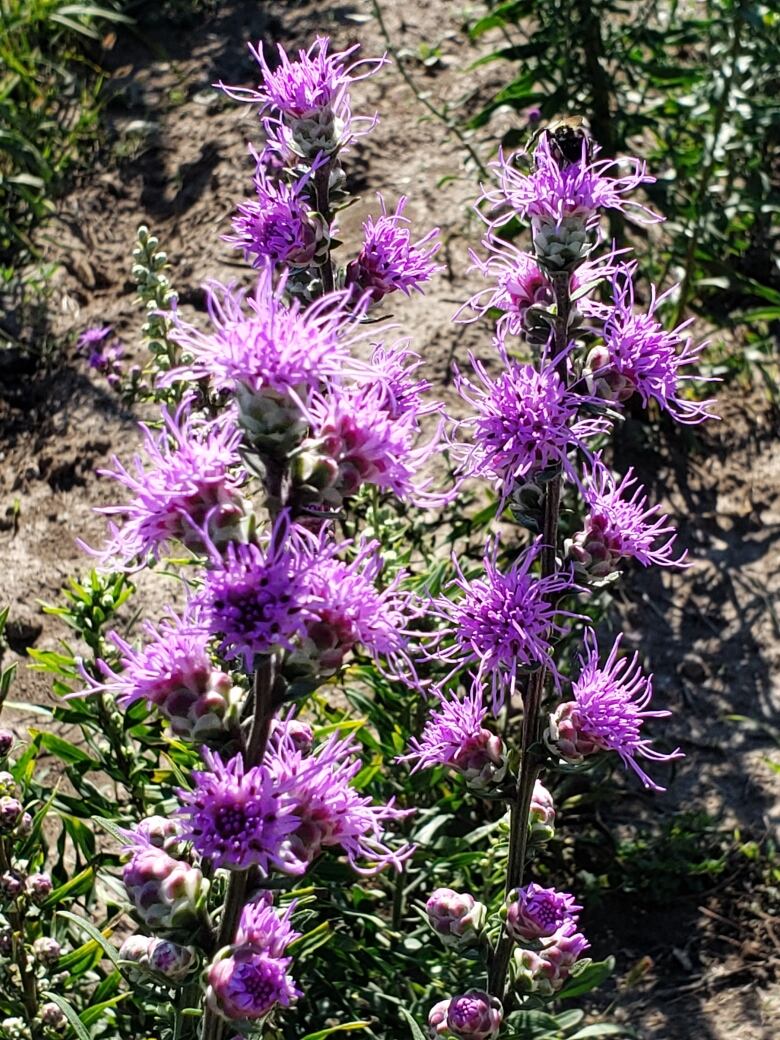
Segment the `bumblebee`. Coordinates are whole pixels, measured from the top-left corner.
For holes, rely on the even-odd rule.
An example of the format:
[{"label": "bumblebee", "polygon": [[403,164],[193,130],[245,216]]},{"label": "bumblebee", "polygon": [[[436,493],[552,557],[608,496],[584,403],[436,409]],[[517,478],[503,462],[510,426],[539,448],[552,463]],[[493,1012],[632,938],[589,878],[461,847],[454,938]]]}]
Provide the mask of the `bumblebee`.
[{"label": "bumblebee", "polygon": [[554,121],[547,126],[539,129],[534,135],[531,142],[531,148],[535,147],[541,135],[545,135],[550,145],[550,153],[559,166],[567,165],[578,162],[582,158],[583,142],[587,143],[587,154],[589,158],[591,140],[588,127],[584,117],[573,116]]}]

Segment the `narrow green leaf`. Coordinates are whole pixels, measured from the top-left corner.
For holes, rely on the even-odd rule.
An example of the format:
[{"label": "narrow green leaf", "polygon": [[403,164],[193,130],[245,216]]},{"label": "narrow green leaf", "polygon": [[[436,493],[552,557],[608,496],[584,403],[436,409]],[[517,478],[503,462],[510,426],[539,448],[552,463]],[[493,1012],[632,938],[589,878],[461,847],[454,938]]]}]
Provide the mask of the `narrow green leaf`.
[{"label": "narrow green leaf", "polygon": [[356,1021],[345,1023],[323,1029],[306,1035],[302,1040],[321,1040],[325,1037],[337,1032],[362,1030],[370,1027],[371,1023],[367,1021]]},{"label": "narrow green leaf", "polygon": [[79,1017],[84,1025],[88,1027],[99,1020],[106,1009],[113,1007],[130,996],[130,992],[124,992],[90,1007],[84,1010]]},{"label": "narrow green leaf", "polygon": [[69,898],[74,898],[87,892],[91,889],[95,874],[94,868],[90,866],[86,868],[53,891],[42,905],[45,909],[55,906]]},{"label": "narrow green leaf", "polygon": [[399,1011],[406,1020],[410,1028],[413,1040],[426,1040],[426,1039],[421,1029],[415,1020],[405,1008],[399,1006]]},{"label": "narrow green leaf", "polygon": [[46,999],[51,1001],[57,1005],[64,1013],[79,1040],[90,1040],[90,1035],[76,1012],[70,1003],[64,998],[58,994],[51,992],[46,992],[44,995]]},{"label": "narrow green leaf", "polygon": [[91,938],[100,945],[107,957],[111,960],[115,967],[119,967],[120,961],[118,952],[108,941],[108,937],[90,922],[69,911],[58,911],[57,916],[68,919],[74,923]]}]

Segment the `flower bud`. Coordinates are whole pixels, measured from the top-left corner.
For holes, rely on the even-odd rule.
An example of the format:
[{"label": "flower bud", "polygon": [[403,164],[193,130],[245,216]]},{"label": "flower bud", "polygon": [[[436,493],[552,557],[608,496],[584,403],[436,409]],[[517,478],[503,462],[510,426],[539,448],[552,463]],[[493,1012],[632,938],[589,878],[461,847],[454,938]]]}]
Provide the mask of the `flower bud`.
[{"label": "flower bud", "polygon": [[554,748],[562,758],[571,763],[579,763],[587,756],[599,750],[599,746],[593,739],[583,736],[580,731],[581,721],[577,704],[575,701],[561,703],[550,717],[545,736],[548,744]]},{"label": "flower bud", "polygon": [[16,836],[23,839],[27,837],[32,833],[33,827],[33,819],[30,813],[24,811],[16,829]]},{"label": "flower bud", "polygon": [[0,797],[4,797],[7,796],[12,797],[16,795],[18,790],[16,782],[10,772],[6,771],[0,771]]},{"label": "flower bud", "polygon": [[14,744],[15,740],[14,734],[10,730],[4,729],[0,729],[0,759],[6,758],[10,752]]},{"label": "flower bud", "polygon": [[64,1032],[68,1026],[68,1021],[66,1015],[57,1004],[50,1002],[42,1005],[39,1012],[42,1025],[47,1028],[59,1032]]},{"label": "flower bud", "polygon": [[485,906],[477,901],[468,893],[460,894],[449,888],[441,888],[434,891],[426,902],[426,911],[430,925],[446,945],[464,947],[476,941],[484,925],[487,911]]},{"label": "flower bud", "polygon": [[484,728],[464,742],[452,759],[452,765],[464,774],[470,787],[476,790],[486,790],[500,783],[506,774],[507,762],[501,737]]},{"label": "flower bud", "polygon": [[151,929],[165,933],[196,928],[207,896],[208,885],[199,869],[185,862],[176,860],[162,850],[150,845],[139,847],[123,870],[123,879],[128,895],[140,919]]},{"label": "flower bud", "polygon": [[0,835],[7,835],[13,832],[21,821],[24,811],[22,803],[15,797],[5,795],[0,798]]},{"label": "flower bud", "polygon": [[552,944],[537,952],[527,948],[515,949],[510,966],[510,977],[515,988],[522,993],[533,993],[543,997],[550,997],[559,991],[571,974],[571,970],[581,954],[590,946],[582,933],[573,932],[569,934],[556,936]]},{"label": "flower bud", "polygon": [[143,835],[149,840],[150,844],[171,854],[177,850],[181,843],[181,829],[176,819],[157,815],[146,818],[139,822],[135,829],[136,833]]},{"label": "flower bud", "polygon": [[9,957],[13,951],[13,930],[7,925],[5,924],[0,927],[0,956],[5,957]]},{"label": "flower bud", "polygon": [[44,936],[35,940],[32,948],[34,957],[42,964],[48,967],[53,967],[59,960],[61,953],[61,945],[53,938]]},{"label": "flower bud", "polygon": [[[256,391],[239,382],[236,389],[240,425],[246,432],[251,443],[260,450],[272,455],[285,455],[300,442],[308,428],[297,405],[287,396],[266,388]],[[301,388],[301,396],[305,397],[305,388]]]},{"label": "flower bud", "polygon": [[51,893],[53,889],[52,881],[49,875],[45,873],[37,873],[29,876],[26,881],[26,890],[29,897],[32,902],[37,905],[41,905],[48,897]]},{"label": "flower bud", "polygon": [[586,377],[586,384],[588,392],[608,402],[624,403],[633,396],[636,390],[636,384],[627,374],[617,372],[612,364],[612,359],[608,348],[604,344],[596,345],[589,353],[584,366],[583,373]]},{"label": "flower bud", "polygon": [[534,786],[529,816],[529,828],[532,841],[541,842],[550,840],[554,836],[555,809],[552,796],[545,786],[537,780]]},{"label": "flower bud", "polygon": [[490,1040],[498,1034],[503,1017],[503,1009],[499,1000],[483,991],[473,989],[450,1000],[447,1018],[447,1024],[451,1032],[461,1040]]},{"label": "flower bud", "polygon": [[553,272],[569,272],[584,261],[593,246],[593,236],[588,230],[585,215],[573,214],[564,216],[560,222],[556,223],[538,216],[533,216],[531,221],[534,250],[537,261],[541,266]]},{"label": "flower bud", "polygon": [[13,869],[9,869],[0,876],[0,899],[4,899],[8,901],[12,901],[18,898],[23,892],[25,887],[24,876],[18,871]]},{"label": "flower bud", "polygon": [[26,1024],[23,1019],[16,1017],[10,1017],[0,1021],[0,1035],[5,1040],[30,1040],[31,1034]]},{"label": "flower bud", "polygon": [[120,960],[128,962],[135,966],[144,967],[148,966],[149,957],[151,946],[154,941],[153,937],[144,936],[139,934],[135,934],[128,937],[123,943],[119,950],[119,956]]},{"label": "flower bud", "polygon": [[163,700],[157,702],[158,708],[169,722],[174,735],[200,743],[207,743],[225,735],[237,727],[240,707],[245,694],[240,687],[234,686],[230,676],[214,669],[208,676],[194,676],[191,682],[178,684]]},{"label": "flower bud", "polygon": [[183,980],[190,972],[196,961],[195,950],[191,947],[179,945],[169,940],[154,939],[151,946],[148,960],[149,968],[154,972],[162,976],[171,983],[177,983]]},{"label": "flower bud", "polygon": [[447,1017],[449,1009],[450,1001],[446,999],[440,1001],[431,1008],[428,1018],[428,1033],[431,1040],[437,1040],[438,1037],[449,1035],[449,1030],[447,1024]]},{"label": "flower bud", "polygon": [[561,934],[575,931],[580,906],[574,903],[574,897],[567,893],[543,888],[537,884],[531,883],[523,888],[514,889],[507,897],[503,912],[507,933],[518,943],[540,943],[547,945]]},{"label": "flower bud", "polygon": [[275,718],[272,723],[271,736],[284,734],[292,743],[296,751],[303,755],[308,755],[312,748],[314,739],[312,726],[295,718],[287,719],[281,719]]}]

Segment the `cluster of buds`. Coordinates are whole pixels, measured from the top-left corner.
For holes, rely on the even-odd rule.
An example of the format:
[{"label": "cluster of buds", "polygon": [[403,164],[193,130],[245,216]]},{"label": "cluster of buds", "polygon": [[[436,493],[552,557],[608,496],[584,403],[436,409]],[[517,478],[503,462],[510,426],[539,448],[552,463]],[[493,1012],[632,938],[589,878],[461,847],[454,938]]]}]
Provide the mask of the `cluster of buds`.
[{"label": "cluster of buds", "polygon": [[131,858],[124,868],[123,881],[129,898],[142,922],[151,929],[164,934],[181,932],[197,928],[203,917],[209,885],[198,868],[184,861],[174,859],[163,850],[146,841],[142,835],[136,838]]},{"label": "cluster of buds", "polygon": [[487,912],[487,908],[468,893],[458,893],[448,888],[439,888],[434,891],[426,902],[426,912],[429,924],[447,946],[464,948],[478,942],[483,930]]},{"label": "cluster of buds", "polygon": [[68,1028],[69,1023],[65,1014],[58,1004],[52,1002],[48,1002],[41,1005],[39,1012],[39,1018],[41,1025],[45,1030],[58,1034],[64,1033]]},{"label": "cluster of buds", "polygon": [[466,741],[453,757],[451,765],[463,774],[471,788],[478,791],[486,791],[499,785],[506,775],[508,764],[503,742],[501,737],[486,728],[482,728],[473,737]]},{"label": "cluster of buds", "polygon": [[428,1021],[428,1030],[431,1040],[452,1037],[462,1040],[493,1040],[498,1034],[503,1018],[503,1009],[500,1001],[483,991],[472,989],[463,994],[438,1002],[430,1011]]},{"label": "cluster of buds", "polygon": [[583,735],[579,708],[576,701],[569,701],[559,705],[550,717],[546,736],[549,743],[563,759],[573,764],[579,763],[588,756],[602,749],[595,738]]},{"label": "cluster of buds", "polygon": [[31,1040],[31,1034],[29,1029],[24,1020],[18,1017],[9,1017],[4,1019],[0,1023],[0,1036],[5,1040]]},{"label": "cluster of buds", "polygon": [[17,786],[13,776],[4,770],[0,775],[0,836],[23,838],[29,834],[32,828],[32,816],[24,811],[24,806],[17,796]]},{"label": "cluster of buds", "polygon": [[61,955],[62,950],[59,942],[52,937],[42,936],[35,940],[32,947],[32,951],[36,960],[45,967],[52,967],[56,965]]},{"label": "cluster of buds", "polygon": [[582,933],[574,932],[570,934],[557,934],[553,942],[539,950],[521,947],[515,949],[510,967],[511,974],[515,988],[520,992],[531,993],[543,997],[550,997],[558,992],[570,976],[582,953],[590,946]]},{"label": "cluster of buds", "polygon": [[608,519],[596,513],[592,513],[585,518],[583,529],[575,534],[566,544],[568,556],[574,563],[576,573],[592,582],[602,583],[612,580],[618,576],[618,564],[625,554],[620,537],[610,533]]},{"label": "cluster of buds", "polygon": [[198,743],[210,743],[234,731],[238,724],[239,712],[245,691],[234,685],[230,676],[218,670],[211,670],[207,674],[190,676],[191,681],[172,688],[165,698],[157,704],[158,710],[168,721],[175,736]]},{"label": "cluster of buds", "polygon": [[170,940],[139,935],[134,935],[125,940],[119,952],[120,959],[124,961],[135,970],[141,973],[157,977],[169,985],[181,983],[192,970],[196,962],[195,948],[177,944]]}]

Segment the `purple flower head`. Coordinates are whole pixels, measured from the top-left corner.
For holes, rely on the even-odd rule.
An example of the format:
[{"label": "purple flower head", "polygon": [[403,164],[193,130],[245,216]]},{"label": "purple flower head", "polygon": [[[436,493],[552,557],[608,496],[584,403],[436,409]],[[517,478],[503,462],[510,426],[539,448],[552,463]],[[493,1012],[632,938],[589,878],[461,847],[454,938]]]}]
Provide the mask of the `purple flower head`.
[{"label": "purple flower head", "polygon": [[245,259],[256,268],[262,268],[269,262],[275,265],[287,264],[304,267],[312,263],[324,231],[312,213],[313,207],[307,195],[312,172],[306,173],[293,183],[269,175],[254,151],[257,165],[254,181],[256,195],[254,199],[240,204],[232,221],[234,234],[224,236],[224,240],[236,248],[243,250]]},{"label": "purple flower head", "polygon": [[406,598],[398,591],[403,575],[400,571],[382,591],[377,590],[377,580],[383,568],[383,561],[377,551],[379,542],[362,543],[349,563],[337,559],[337,554],[349,548],[349,543],[335,544],[328,530],[323,527],[318,535],[299,529],[298,536],[304,561],[302,582],[310,601],[309,619],[290,662],[290,666],[303,665],[321,676],[335,673],[341,666],[345,657],[355,646],[360,645],[373,656],[384,658],[400,667],[411,667],[406,654],[405,614]]},{"label": "purple flower head", "polygon": [[[586,228],[597,224],[601,210],[631,211],[635,218],[640,215],[647,221],[653,222],[661,219],[642,205],[625,197],[644,184],[654,183],[655,179],[647,174],[645,163],[638,159],[603,159],[589,162],[587,145],[584,141],[582,155],[576,162],[560,163],[553,151],[548,134],[543,134],[533,154],[533,170],[527,174],[518,169],[514,156],[505,157],[502,152],[493,166],[499,181],[500,189],[485,192],[483,197],[494,204],[509,205],[492,223],[492,227],[501,226],[517,215],[534,220],[544,225],[559,227],[569,218],[578,218]],[[591,142],[590,153],[595,156],[599,150]],[[616,177],[622,168],[626,172]]]},{"label": "purple flower head", "polygon": [[106,340],[113,331],[113,326],[108,325],[104,326],[97,326],[86,329],[77,339],[77,352],[91,357],[93,353],[101,353]]},{"label": "purple flower head", "polygon": [[715,416],[712,410],[714,401],[690,401],[680,397],[682,381],[698,378],[690,374],[682,374],[681,370],[697,362],[706,343],[695,347],[684,333],[692,319],[670,331],[666,330],[655,316],[657,308],[676,287],[659,297],[652,286],[650,303],[646,313],[634,312],[635,297],[631,268],[624,265],[612,275],[613,305],[608,310],[603,332],[604,346],[595,348],[590,363],[593,378],[611,385],[618,384],[618,400],[625,400],[636,391],[645,407],[652,398],[677,421],[686,424],[695,424]]},{"label": "purple flower head", "polygon": [[247,671],[252,671],[255,658],[280,645],[292,651],[294,637],[303,634],[306,622],[315,618],[309,607],[310,596],[305,587],[304,560],[294,541],[289,538],[289,516],[282,513],[262,546],[254,543],[229,543],[224,554],[212,551],[212,566],[205,572],[203,589],[196,596],[194,602],[210,634],[220,639],[220,652],[229,661],[241,659]]},{"label": "purple flower head", "polygon": [[554,361],[548,361],[539,368],[509,359],[500,341],[497,348],[504,369],[494,381],[481,363],[471,355],[470,359],[481,386],[456,373],[456,389],[476,414],[459,423],[474,443],[454,445],[465,476],[487,476],[496,482],[503,501],[509,497],[517,484],[552,467],[561,467],[574,480],[575,474],[568,461],[568,451],[574,446],[589,455],[584,439],[609,430],[610,422],[603,418],[577,419],[577,411],[583,403],[602,403],[598,399],[568,390],[556,369]]},{"label": "purple flower head", "polygon": [[603,463],[600,456],[594,456],[594,467],[584,489],[584,498],[589,510],[584,523],[584,529],[575,535],[571,544],[571,554],[579,568],[591,577],[602,578],[614,572],[621,558],[633,558],[646,567],[652,564],[663,566],[686,566],[687,550],[674,559],[675,528],[661,512],[659,504],[649,508],[643,486],[638,483],[631,467],[619,483]]},{"label": "purple flower head", "polygon": [[273,267],[267,263],[259,273],[254,294],[248,298],[243,290],[213,282],[207,286],[207,307],[213,328],[210,333],[203,333],[179,320],[177,327],[171,334],[194,359],[184,370],[174,370],[165,378],[179,380],[185,376],[194,380],[211,377],[216,388],[253,394],[272,394],[287,397],[292,389],[300,393],[316,389],[329,380],[362,373],[365,367],[350,358],[349,345],[367,337],[369,333],[344,335],[358,314],[347,308],[348,292],[336,293],[322,297],[304,311],[297,300],[288,305],[284,300],[285,274],[275,283]]},{"label": "purple flower head", "polygon": [[362,485],[371,484],[414,502],[441,503],[443,497],[427,491],[432,481],[418,482],[416,475],[439,446],[441,425],[429,440],[420,445],[418,416],[412,408],[394,416],[392,409],[396,404],[382,379],[358,385],[334,386],[328,395],[313,394],[308,405],[301,408],[310,425],[310,435],[314,447],[335,465],[334,478],[325,495],[325,500],[335,506],[357,493]]},{"label": "purple flower head", "polygon": [[250,944],[236,948],[228,947],[218,955],[206,970],[206,1004],[227,1021],[251,1023],[263,1018],[276,1006],[289,1007],[301,993],[288,971],[291,958],[280,958],[256,952]]},{"label": "purple flower head", "polygon": [[372,351],[371,368],[365,379],[377,388],[381,386],[381,407],[393,420],[411,415],[415,422],[425,415],[441,411],[443,406],[439,401],[425,401],[425,396],[431,389],[431,382],[416,378],[416,371],[425,363],[418,354],[407,348],[409,340],[401,340],[388,347],[378,343]]},{"label": "purple flower head", "polygon": [[460,1040],[491,1040],[498,1035],[503,1018],[503,1009],[499,1000],[485,992],[471,989],[466,993],[450,999],[447,1017],[447,1027]]},{"label": "purple flower head", "polygon": [[605,663],[599,665],[599,653],[595,633],[590,629],[585,632],[586,655],[580,658],[580,675],[572,685],[574,701],[561,704],[551,719],[550,733],[553,742],[565,756],[575,760],[596,750],[616,751],[626,766],[634,770],[646,788],[658,791],[664,790],[647,775],[637,761],[637,755],[652,761],[665,762],[684,757],[679,748],[668,754],[655,750],[648,739],[643,738],[641,730],[646,718],[666,718],[672,713],[662,710],[646,710],[652,698],[652,676],[645,675],[640,666],[637,653],[630,657],[618,655],[621,637],[617,638]]},{"label": "purple flower head", "polygon": [[[484,558],[484,577],[468,580],[455,561],[456,577],[450,586],[464,594],[456,601],[443,597],[435,602],[432,613],[445,621],[446,626],[435,638],[435,648],[430,652],[437,659],[454,665],[450,676],[462,668],[476,666],[472,689],[478,689],[490,679],[493,713],[500,711],[508,690],[510,697],[514,693],[518,670],[546,665],[558,680],[552,655],[551,638],[565,631],[560,618],[576,616],[555,606],[555,600],[561,594],[580,590],[569,573],[561,572],[542,578],[531,574],[531,567],[543,548],[540,538],[520,556],[505,573],[499,570],[496,561],[498,543],[494,542]],[[453,644],[443,649],[438,644],[451,636]]]},{"label": "purple flower head", "polygon": [[250,45],[250,51],[262,70],[263,81],[257,90],[218,85],[234,100],[260,104],[269,144],[283,154],[292,153],[309,158],[321,151],[330,154],[345,147],[352,139],[368,132],[376,124],[376,118],[352,117],[350,93],[351,84],[375,73],[386,62],[386,58],[369,59],[347,64],[347,60],[358,49],[356,45],[340,53],[328,53],[330,41],[327,37],[318,37],[308,50],[299,50],[297,60],[291,60],[282,47],[278,46],[279,62],[275,69],[270,68],[262,42],[256,48]]},{"label": "purple flower head", "polygon": [[280,916],[271,903],[270,898],[265,894],[245,905],[240,918],[234,942],[235,947],[249,945],[258,953],[264,953],[277,959],[284,956],[287,946],[302,934],[293,929],[291,919],[296,907],[296,901],[292,902]]},{"label": "purple flower head", "polygon": [[121,708],[126,708],[141,699],[157,709],[170,723],[174,734],[190,739],[207,739],[229,728],[235,722],[241,691],[234,687],[230,676],[213,665],[208,648],[210,635],[194,618],[183,620],[172,614],[157,627],[147,620],[142,626],[148,641],[140,650],[134,648],[115,632],[109,632],[109,638],[121,653],[121,670],[115,671],[104,662],[99,663],[105,680],[99,684],[84,672],[92,690],[112,692]]},{"label": "purple flower head", "polygon": [[177,540],[193,551],[204,551],[203,528],[211,540],[219,542],[235,530],[243,514],[238,449],[241,437],[229,413],[214,422],[187,411],[189,404],[185,400],[174,415],[162,408],[163,428],[157,432],[142,424],[146,461],[139,454],[133,458],[131,469],[125,468],[114,455],[114,470],[99,470],[100,474],[116,481],[133,495],[126,504],[101,507],[96,511],[122,520],[121,527],[110,521],[108,543],[99,555],[106,563],[142,566],[149,554],[156,560],[172,541]]},{"label": "purple flower head", "polygon": [[269,739],[275,745],[285,737],[292,742],[295,750],[306,756],[312,750],[314,739],[313,729],[310,725],[294,717],[294,711],[292,708],[285,717],[276,717],[272,720]]},{"label": "purple flower head", "polygon": [[86,330],[77,339],[77,352],[87,357],[88,365],[96,371],[107,376],[112,383],[118,381],[121,370],[120,361],[124,354],[124,349],[116,337],[109,339],[113,330],[112,325],[92,327]]},{"label": "purple flower head", "polygon": [[436,227],[416,242],[412,242],[408,219],[402,215],[408,199],[402,196],[399,200],[395,212],[388,214],[384,200],[380,194],[381,215],[375,220],[370,216],[363,224],[364,242],[358,257],[347,265],[345,285],[361,297],[366,293],[374,304],[397,289],[409,295],[412,289],[422,292],[421,286],[441,269],[432,259],[440,247],[437,237],[440,230]]},{"label": "purple flower head", "polygon": [[304,755],[296,749],[293,741],[284,734],[268,748],[266,762],[278,788],[284,790],[283,804],[298,820],[297,830],[290,835],[282,852],[279,868],[289,874],[302,875],[323,848],[340,846],[355,872],[365,875],[375,874],[391,864],[398,870],[414,849],[409,845],[395,850],[388,845],[387,824],[404,818],[409,812],[394,808],[394,799],[385,805],[374,804],[369,797],[361,797],[349,782],[363,769],[357,754],[358,746],[352,738],[342,738],[335,734],[309,754]]},{"label": "purple flower head", "polygon": [[[576,931],[579,911],[583,908],[576,904],[572,895],[552,889],[546,889],[532,882],[523,888],[513,890],[507,898],[506,911],[506,930],[515,941],[522,943],[550,940],[554,941],[561,934],[567,935]],[[551,945],[548,941],[543,945]]]},{"label": "purple flower head", "polygon": [[500,782],[506,771],[507,765],[502,739],[483,725],[489,711],[483,704],[480,688],[474,688],[461,699],[449,697],[437,691],[438,703],[429,716],[419,740],[413,737],[410,742],[410,751],[399,760],[414,762],[412,772],[438,765],[448,765],[465,774],[471,785],[482,788]]},{"label": "purple flower head", "polygon": [[205,748],[202,755],[208,770],[193,772],[194,789],[180,792],[182,829],[183,840],[191,840],[197,852],[218,867],[241,871],[254,864],[266,876],[272,866],[276,866],[283,844],[299,824],[284,783],[280,782],[264,764],[246,770],[240,753],[226,763]]}]

